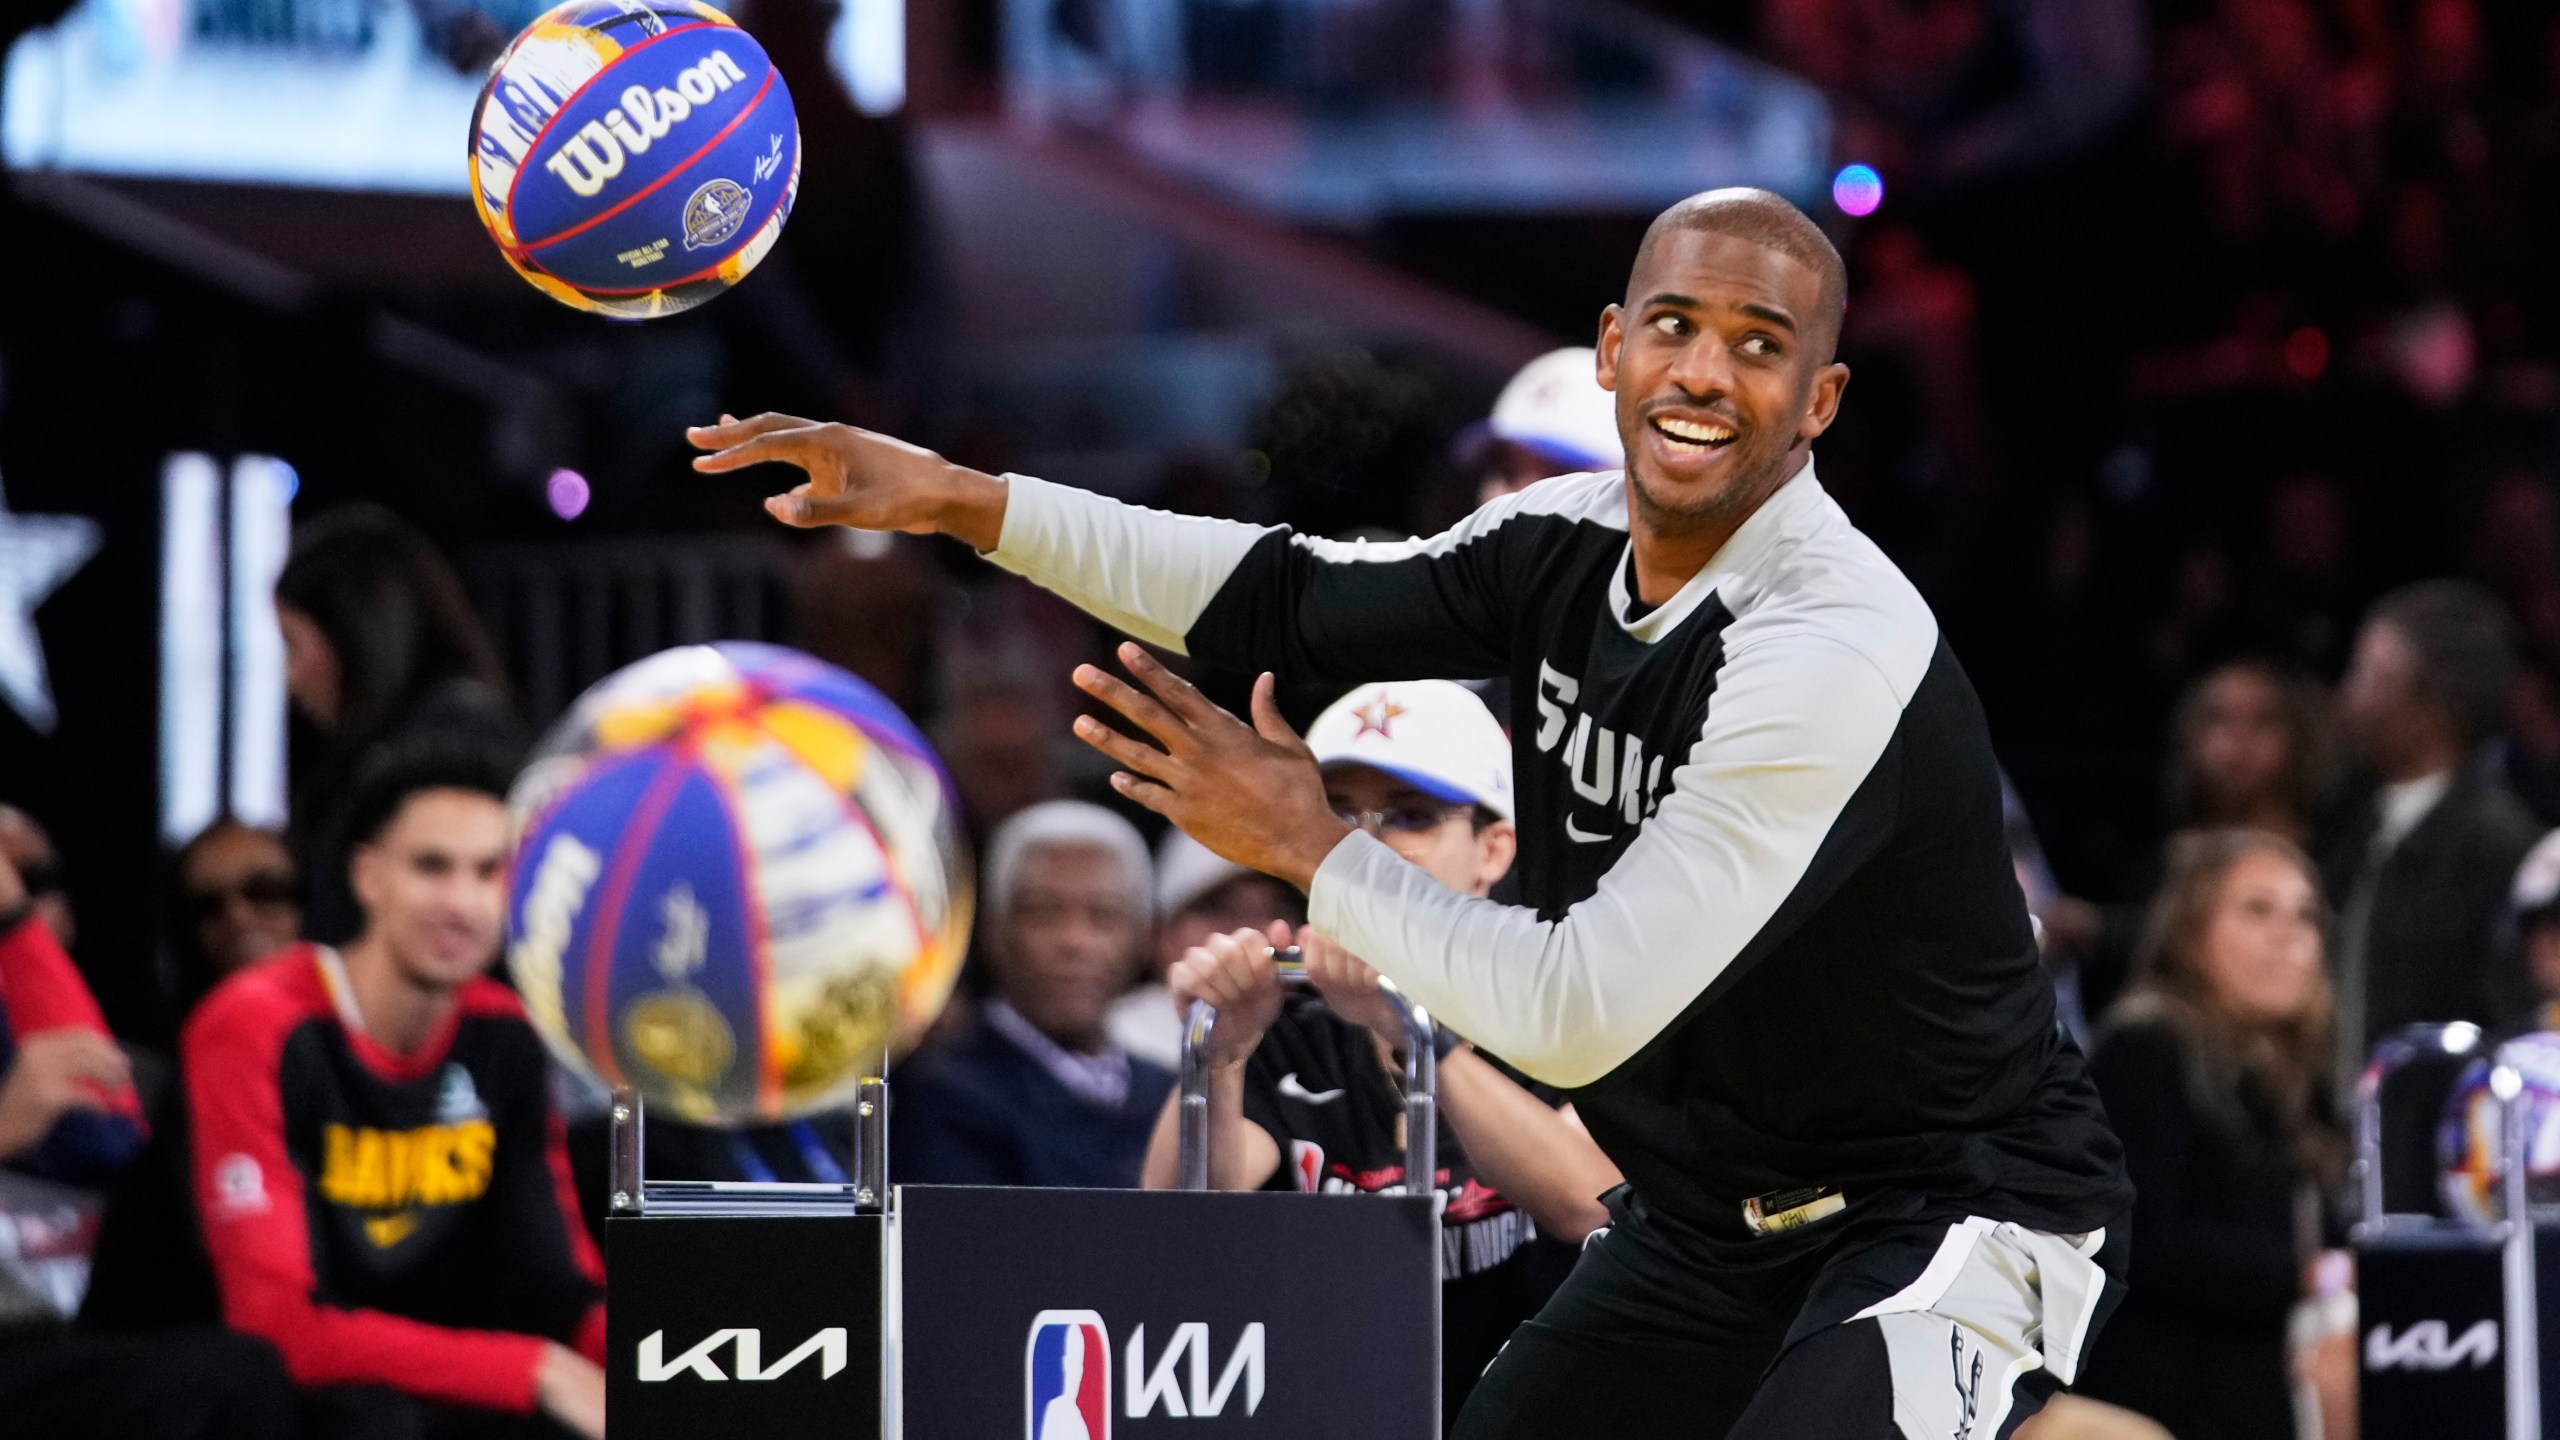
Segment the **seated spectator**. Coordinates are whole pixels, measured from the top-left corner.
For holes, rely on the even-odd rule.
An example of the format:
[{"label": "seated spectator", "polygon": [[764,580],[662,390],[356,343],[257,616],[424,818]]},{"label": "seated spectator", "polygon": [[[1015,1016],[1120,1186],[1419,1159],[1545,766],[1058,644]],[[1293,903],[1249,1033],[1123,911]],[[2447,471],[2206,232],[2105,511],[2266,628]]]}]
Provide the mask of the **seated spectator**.
[{"label": "seated spectator", "polygon": [[[2499,962],[2496,934],[2519,863],[2544,829],[2501,782],[2483,746],[2503,713],[2512,666],[2510,626],[2498,603],[2472,583],[2444,580],[2417,583],[2387,594],[2370,609],[2339,694],[2340,718],[2350,747],[2374,776],[2375,789],[2351,810],[2325,857],[2328,893],[2339,914],[2334,981],[2338,1010],[2337,1091],[2348,1095],[2373,1044],[2411,1022],[2496,1022],[2527,1003],[2520,975]],[[2452,1073],[2445,1065],[2411,1065],[2383,1096],[2383,1128],[2400,1136],[2432,1133]],[[2428,1148],[2414,1144],[2385,1152],[2385,1204],[2394,1211],[2429,1212],[2439,1200]]]},{"label": "seated spectator", "polygon": [[59,893],[30,889],[12,858],[0,853],[0,1071],[8,1076],[0,1096],[0,1152],[11,1169],[80,1185],[103,1181],[132,1160],[142,1144],[141,1110],[128,1063],[107,1030],[102,1014],[64,948],[55,914],[67,916],[67,909],[47,910]]},{"label": "seated spectator", "polygon": [[1155,860],[1157,924],[1153,966],[1148,979],[1113,1005],[1108,1022],[1113,1041],[1137,1056],[1172,1069],[1178,1065],[1183,1019],[1165,979],[1174,963],[1211,935],[1246,929],[1261,931],[1278,919],[1294,927],[1304,919],[1304,900],[1285,883],[1222,858],[1177,829],[1168,829],[1157,847]]},{"label": "seated spectator", "polygon": [[2516,946],[2529,995],[2528,1003],[2502,1026],[2506,1033],[2560,1032],[2560,831],[2554,831],[2537,843],[2517,869],[2511,895]]},{"label": "seated spectator", "polygon": [[[1283,997],[1273,965],[1274,945],[1289,939],[1285,925],[1211,936],[1174,967],[1175,994],[1219,1007],[1210,1050],[1210,1185],[1219,1190],[1403,1193],[1402,1018],[1369,967],[1307,927],[1295,933],[1320,997]],[[1444,1030],[1438,1044],[1438,1185],[1459,1260],[1443,1278],[1443,1415],[1453,1422],[1475,1381],[1516,1328],[1546,1301],[1586,1235],[1609,1222],[1601,1197],[1622,1178],[1558,1096],[1487,1059]],[[1508,741],[1492,715],[1466,687],[1442,680],[1361,686],[1317,718],[1307,735],[1334,807],[1450,888],[1482,897],[1509,868],[1516,850]],[[1146,1156],[1150,1189],[1175,1183],[1179,1101],[1167,1103]]]},{"label": "seated spectator", "polygon": [[1172,1073],[1115,1045],[1106,1026],[1110,1006],[1130,986],[1149,919],[1150,867],[1144,841],[1128,822],[1097,805],[1052,800],[1023,809],[995,831],[985,867],[986,956],[993,962],[993,994],[976,1016],[917,1050],[893,1075],[891,1175],[896,1182],[1103,1188],[1136,1186],[1152,1118],[1174,1086]]},{"label": "seated spectator", "polygon": [[512,992],[486,974],[501,940],[508,852],[504,768],[478,751],[430,745],[390,749],[366,768],[349,798],[350,880],[364,926],[344,951],[299,944],[231,976],[196,1011],[181,1039],[197,1205],[226,1322],[281,1350],[318,1435],[601,1436],[603,1421],[601,1266],[571,1197],[545,1052]]},{"label": "seated spectator", "polygon": [[[220,1308],[191,1193],[187,1116],[183,1087],[165,1083],[146,1086],[150,1137],[143,1153],[110,1191],[80,1317],[83,1326],[128,1331],[219,1322]],[[185,1019],[222,980],[297,941],[300,915],[293,862],[281,836],[226,816],[213,822],[181,848],[174,859],[168,923],[176,969],[164,1031],[172,1048]]]},{"label": "seated spectator", "polygon": [[291,855],[281,835],[226,816],[208,826],[179,850],[174,862],[176,941],[180,964],[181,1006],[187,1011],[225,977],[299,940],[298,884]]},{"label": "seated spectator", "polygon": [[526,741],[494,649],[451,566],[428,538],[387,509],[353,503],[299,527],[274,589],[293,725],[290,738],[292,841],[307,886],[305,922],[311,938],[341,944],[357,933],[360,917],[347,886],[352,779],[378,751],[405,739],[436,737],[481,746],[512,760]]},{"label": "seated spectator", "polygon": [[77,944],[76,921],[63,882],[59,859],[48,832],[25,811],[0,803],[0,860],[13,866],[29,911],[47,927],[61,950],[68,952]]},{"label": "seated spectator", "polygon": [[2218,666],[2184,690],[2175,709],[2164,790],[2169,833],[2161,854],[2140,874],[2136,901],[2101,906],[2068,899],[2041,905],[2031,891],[2030,903],[2054,945],[2077,957],[2082,1002],[2091,1015],[2103,1015],[2128,979],[2150,897],[2165,871],[2165,849],[2200,831],[2234,827],[2262,830],[2306,848],[2314,843],[2329,806],[2334,780],[2323,693],[2311,678],[2266,661],[2244,658]]},{"label": "seated spectator", "polygon": [[[147,1336],[86,1335],[63,1327],[38,1297],[17,1295],[13,1281],[0,1275],[0,1433],[58,1440],[282,1440],[292,1434],[291,1395],[274,1352],[255,1340],[212,1332]],[[140,1143],[138,1107],[125,1058],[108,1036],[96,1006],[12,862],[0,855],[0,1049],[0,1168],[93,1183],[129,1159]]]},{"label": "seated spectator", "polygon": [[2156,1419],[2181,1440],[2253,1439],[2295,1434],[2287,1326],[2324,1239],[2303,1218],[2319,1214],[2318,1196],[2342,1174],[2346,1145],[2332,1117],[2332,1008],[2323,960],[2324,912],[2311,862],[2292,844],[2264,833],[2228,830],[2196,835],[2180,846],[2151,914],[2134,984],[2104,1023],[2089,1064],[2136,1185],[2129,1291],[2075,1389]]}]

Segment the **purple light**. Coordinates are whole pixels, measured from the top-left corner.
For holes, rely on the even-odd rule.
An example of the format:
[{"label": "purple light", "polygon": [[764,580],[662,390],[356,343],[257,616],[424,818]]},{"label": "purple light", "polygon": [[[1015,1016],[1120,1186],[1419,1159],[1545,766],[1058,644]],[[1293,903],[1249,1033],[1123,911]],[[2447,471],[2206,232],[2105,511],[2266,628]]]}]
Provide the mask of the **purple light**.
[{"label": "purple light", "polygon": [[546,483],[546,498],[551,509],[562,520],[573,520],[582,514],[590,503],[591,489],[588,481],[576,471],[563,468],[552,472]]},{"label": "purple light", "polygon": [[1844,213],[1854,217],[1868,216],[1880,207],[1884,194],[1884,182],[1878,170],[1864,164],[1851,164],[1839,169],[1832,183],[1831,194],[1836,205]]}]

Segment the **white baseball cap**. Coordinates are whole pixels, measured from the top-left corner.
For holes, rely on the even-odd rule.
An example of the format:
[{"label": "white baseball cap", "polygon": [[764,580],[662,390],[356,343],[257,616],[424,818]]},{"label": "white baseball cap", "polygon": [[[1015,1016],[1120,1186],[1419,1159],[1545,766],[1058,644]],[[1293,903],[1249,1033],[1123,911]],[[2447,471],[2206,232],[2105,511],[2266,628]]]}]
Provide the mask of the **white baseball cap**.
[{"label": "white baseball cap", "polygon": [[1591,347],[1568,347],[1551,351],[1529,362],[1507,383],[1494,406],[1486,426],[1493,436],[1533,450],[1555,462],[1591,470],[1620,469],[1624,464],[1624,451],[1616,423],[1614,394],[1600,387],[1596,378],[1596,352]]},{"label": "white baseball cap", "polygon": [[2560,830],[2555,830],[2542,838],[2521,861],[2512,883],[2510,901],[2519,918],[2530,922],[2560,904]]},{"label": "white baseball cap", "polygon": [[1445,802],[1482,805],[1508,820],[1514,816],[1510,744],[1499,723],[1475,693],[1446,679],[1371,683],[1354,690],[1327,707],[1305,736],[1321,768],[1358,763],[1391,775]]}]

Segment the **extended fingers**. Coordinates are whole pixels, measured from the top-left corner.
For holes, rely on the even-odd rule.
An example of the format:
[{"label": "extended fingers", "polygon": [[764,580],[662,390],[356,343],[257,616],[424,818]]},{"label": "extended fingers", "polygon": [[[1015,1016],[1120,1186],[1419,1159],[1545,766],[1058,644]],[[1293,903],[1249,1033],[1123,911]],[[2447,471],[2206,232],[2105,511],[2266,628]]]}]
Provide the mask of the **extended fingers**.
[{"label": "extended fingers", "polygon": [[1158,779],[1169,778],[1169,754],[1121,733],[1091,716],[1080,716],[1072,723],[1073,734],[1117,764],[1136,772]]},{"label": "extended fingers", "polygon": [[1158,660],[1142,646],[1132,642],[1123,642],[1117,649],[1118,658],[1140,682],[1173,712],[1194,725],[1232,718],[1207,699],[1194,685]]},{"label": "extended fingers", "polygon": [[699,449],[712,450],[725,449],[752,438],[775,431],[808,427],[816,423],[799,417],[773,412],[767,412],[743,419],[723,414],[718,422],[710,425],[686,427],[686,440]]},{"label": "extended fingers", "polygon": [[1097,667],[1088,664],[1078,666],[1073,675],[1074,683],[1088,694],[1117,711],[1170,748],[1190,733],[1190,727],[1182,718],[1161,703]]},{"label": "extended fingers", "polygon": [[807,470],[819,452],[817,441],[825,427],[803,423],[793,428],[779,428],[757,434],[709,454],[698,456],[692,461],[693,468],[702,473],[723,473],[759,463],[776,462],[791,463]]}]

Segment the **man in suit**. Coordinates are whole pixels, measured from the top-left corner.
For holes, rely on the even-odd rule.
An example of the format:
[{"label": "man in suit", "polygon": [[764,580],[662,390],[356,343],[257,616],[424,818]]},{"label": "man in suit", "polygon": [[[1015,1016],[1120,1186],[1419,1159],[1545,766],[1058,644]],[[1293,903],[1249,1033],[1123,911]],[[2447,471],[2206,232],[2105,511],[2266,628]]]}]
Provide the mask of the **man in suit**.
[{"label": "man in suit", "polygon": [[[2347,1096],[2372,1044],[2409,1022],[2470,1020],[2486,1024],[2517,1009],[2523,998],[2518,979],[2494,962],[2493,934],[2510,879],[2543,829],[2480,755],[2502,716],[2514,657],[2510,623],[2496,600],[2468,581],[2432,580],[2403,587],[2379,599],[2368,614],[2337,700],[2348,742],[2376,784],[2349,814],[2324,860],[2327,884],[2339,916],[2336,964],[2340,1093]],[[2414,1163],[2393,1166],[2387,1180],[2393,1208],[2427,1207],[2425,1177]],[[2414,1092],[2385,1118],[2388,1129],[2425,1134],[2433,1107]]]}]

